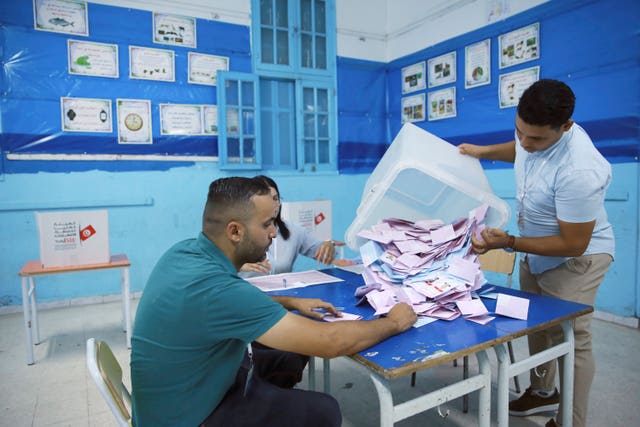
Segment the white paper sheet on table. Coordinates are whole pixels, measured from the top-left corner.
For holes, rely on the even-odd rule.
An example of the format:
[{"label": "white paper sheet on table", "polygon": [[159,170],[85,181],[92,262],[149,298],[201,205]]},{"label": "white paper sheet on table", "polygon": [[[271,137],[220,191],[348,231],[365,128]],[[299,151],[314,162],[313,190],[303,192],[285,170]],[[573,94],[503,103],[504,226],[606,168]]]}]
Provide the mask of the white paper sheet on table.
[{"label": "white paper sheet on table", "polygon": [[482,315],[488,313],[488,311],[480,299],[472,299],[470,300],[457,300],[455,303],[460,311],[462,315],[466,316],[469,315]]},{"label": "white paper sheet on table", "polygon": [[339,282],[344,280],[316,270],[308,270],[309,271],[283,273],[274,275],[269,275],[254,277],[245,280],[264,291],[270,291],[279,290],[302,287],[319,284]]},{"label": "white paper sheet on table", "polygon": [[413,325],[414,329],[428,324],[436,321],[439,319],[426,316],[419,316],[417,320]]},{"label": "white paper sheet on table", "polygon": [[497,314],[522,320],[526,320],[528,317],[529,300],[528,299],[505,294],[498,294],[495,313]]},{"label": "white paper sheet on table", "polygon": [[328,315],[324,316],[322,320],[329,322],[347,321],[354,320],[361,320],[363,316],[359,315],[350,313],[342,312],[342,317],[337,317],[332,315]]}]

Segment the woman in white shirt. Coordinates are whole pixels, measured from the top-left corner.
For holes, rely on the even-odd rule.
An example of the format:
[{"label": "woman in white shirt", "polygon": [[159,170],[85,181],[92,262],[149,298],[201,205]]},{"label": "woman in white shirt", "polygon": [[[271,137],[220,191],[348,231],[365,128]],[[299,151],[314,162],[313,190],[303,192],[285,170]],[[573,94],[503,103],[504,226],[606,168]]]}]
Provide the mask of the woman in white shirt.
[{"label": "woman in white shirt", "polygon": [[[276,222],[278,233],[268,250],[265,260],[257,263],[248,263],[243,265],[240,270],[240,276],[245,278],[263,274],[276,274],[291,271],[298,254],[304,255],[330,266],[335,258],[335,246],[345,244],[333,240],[323,241],[318,239],[299,225],[283,221],[279,210]],[[275,180],[263,175],[255,177],[264,181],[270,188],[274,200],[280,201],[280,194]]]}]

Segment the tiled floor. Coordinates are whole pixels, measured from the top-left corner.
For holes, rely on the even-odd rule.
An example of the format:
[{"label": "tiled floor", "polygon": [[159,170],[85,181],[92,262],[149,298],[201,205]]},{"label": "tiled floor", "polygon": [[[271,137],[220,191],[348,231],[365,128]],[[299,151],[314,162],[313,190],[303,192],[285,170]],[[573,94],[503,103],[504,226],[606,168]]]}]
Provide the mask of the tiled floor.
[{"label": "tiled floor", "polygon": [[[130,384],[128,371],[129,353],[125,346],[125,338],[121,328],[121,310],[119,301],[94,305],[76,306],[40,311],[41,344],[36,347],[34,365],[28,367],[25,362],[24,329],[21,313],[0,315],[0,426],[14,427],[33,426],[115,426],[114,419],[87,373],[85,365],[85,343],[87,338],[93,337],[107,341],[123,367],[126,384]],[[597,372],[591,395],[589,427],[638,426],[640,418],[640,370],[637,362],[640,351],[640,330],[596,320],[593,326]],[[379,425],[378,403],[375,388],[363,368],[346,359],[332,360],[332,392],[341,404],[345,427],[366,427]],[[461,412],[461,399],[442,404],[441,414],[450,413],[445,419],[434,409],[397,423],[399,427],[422,426],[476,426],[477,393],[470,398],[470,410],[468,414]],[[418,374],[416,388],[410,388],[409,377],[393,381],[394,396],[400,401],[421,394],[461,376],[461,368],[448,364]],[[510,425],[518,427],[543,426],[551,415],[523,418],[510,417]],[[526,353],[526,341],[518,340],[515,344],[516,355]],[[495,367],[495,355],[490,353],[491,364]],[[523,375],[520,380],[527,384],[528,378]],[[476,366],[472,359],[472,373]],[[306,379],[300,386],[306,388]],[[492,403],[495,411],[495,395]]]}]

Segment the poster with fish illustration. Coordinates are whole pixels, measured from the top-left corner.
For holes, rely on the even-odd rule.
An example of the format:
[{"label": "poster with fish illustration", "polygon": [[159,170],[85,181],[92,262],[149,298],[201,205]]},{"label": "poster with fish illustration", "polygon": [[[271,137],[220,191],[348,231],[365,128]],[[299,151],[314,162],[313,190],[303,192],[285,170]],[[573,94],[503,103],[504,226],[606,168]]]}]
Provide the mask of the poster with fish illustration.
[{"label": "poster with fish illustration", "polygon": [[88,7],[86,1],[76,0],[33,0],[34,24],[34,28],[37,30],[64,33],[76,35],[88,36]]},{"label": "poster with fish illustration", "polygon": [[115,44],[111,44],[81,41],[68,39],[67,43],[68,49],[68,72],[71,74],[115,78],[119,78],[118,55],[118,46]]}]

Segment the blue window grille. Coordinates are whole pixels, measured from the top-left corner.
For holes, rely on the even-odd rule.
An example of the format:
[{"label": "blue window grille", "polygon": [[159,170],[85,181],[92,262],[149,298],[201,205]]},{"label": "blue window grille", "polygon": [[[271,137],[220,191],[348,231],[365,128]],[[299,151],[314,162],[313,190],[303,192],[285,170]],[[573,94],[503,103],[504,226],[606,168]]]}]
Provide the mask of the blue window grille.
[{"label": "blue window grille", "polygon": [[[252,0],[252,37],[254,74],[235,74],[236,78],[247,82],[250,76],[255,76],[254,87],[259,93],[255,95],[253,106],[229,103],[229,91],[234,92],[236,87],[219,91],[219,111],[221,131],[219,136],[221,168],[314,171],[335,171],[337,166],[337,152],[335,0]],[[254,123],[256,132],[241,133],[239,138],[222,124],[222,118],[233,124],[235,117],[241,117],[239,109],[248,107],[255,115]]]}]

